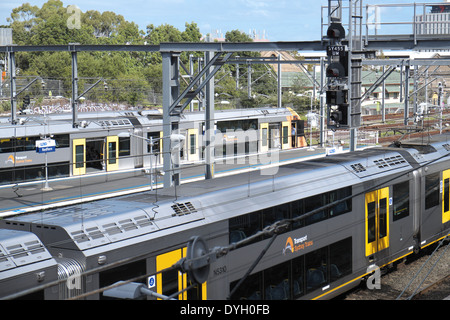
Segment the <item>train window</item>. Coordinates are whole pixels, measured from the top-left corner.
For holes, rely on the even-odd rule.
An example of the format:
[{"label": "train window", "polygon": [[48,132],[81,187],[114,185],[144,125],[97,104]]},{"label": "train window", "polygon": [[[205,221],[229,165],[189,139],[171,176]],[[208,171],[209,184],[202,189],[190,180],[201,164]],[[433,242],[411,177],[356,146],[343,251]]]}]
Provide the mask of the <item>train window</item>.
[{"label": "train window", "polygon": [[0,170],[0,184],[8,184],[14,181],[13,178],[13,174],[12,170],[8,169],[4,170]]},{"label": "train window", "polygon": [[305,255],[306,282],[306,288],[307,292],[312,291],[325,285],[328,283],[328,249],[329,248],[325,247],[312,252]]},{"label": "train window", "polygon": [[[319,194],[321,195],[316,195],[305,199],[305,213],[307,214],[319,208],[324,206],[326,203],[326,194]],[[323,220],[327,218],[326,210],[320,210],[320,211],[311,215],[306,218],[306,224],[309,225]]]},{"label": "train window", "polygon": [[0,153],[10,153],[14,152],[13,143],[13,139],[0,139]]},{"label": "train window", "polygon": [[62,135],[55,135],[54,138],[56,146],[56,148],[61,148],[70,147],[70,138],[68,134],[64,134]]},{"label": "train window", "polygon": [[[236,290],[231,297],[232,300],[260,300],[263,298],[262,289],[262,272],[260,272],[249,276]],[[234,289],[239,282],[239,280],[234,282],[230,286],[230,293]]]},{"label": "train window", "polygon": [[331,203],[347,198],[349,198],[340,202],[336,205],[330,208],[330,217],[334,217],[351,211],[352,209],[352,200],[350,196],[352,195],[352,188],[350,187],[346,187],[329,193],[329,203]]},{"label": "train window", "polygon": [[286,203],[279,206],[271,208],[265,209],[263,211],[263,227],[266,227],[278,221],[285,220],[283,219],[288,219],[290,215],[290,203]]},{"label": "train window", "polygon": [[292,278],[291,276],[292,290],[293,298],[295,299],[305,294],[304,285],[305,284],[304,277],[304,256],[300,257],[292,260]]},{"label": "train window", "polygon": [[[139,261],[133,262],[126,264],[110,269],[103,271],[99,273],[99,287],[102,288],[113,284],[119,281],[126,280],[145,275],[146,273],[146,260],[141,260]],[[114,299],[102,295],[101,293],[100,299],[107,300]],[[145,283],[145,278],[141,278],[144,280],[137,280],[137,282]]]},{"label": "train window", "polygon": [[130,137],[119,137],[119,156],[121,157],[126,156],[130,156],[131,152],[130,151]]},{"label": "train window", "polygon": [[262,230],[262,228],[284,219],[297,218],[316,209],[339,200],[346,199],[332,207],[328,209],[321,210],[306,218],[297,220],[291,225],[291,229],[293,230],[322,221],[328,218],[332,218],[339,215],[352,211],[352,201],[351,197],[352,191],[351,187],[347,187],[341,189],[313,196],[305,199],[301,199],[274,207],[264,209],[260,211],[233,218],[229,220],[229,232],[230,243],[237,242]]},{"label": "train window", "polygon": [[330,245],[330,281],[334,281],[346,275],[351,274],[352,270],[352,238],[348,238]]},{"label": "train window", "polygon": [[393,185],[393,221],[395,221],[408,216],[409,214],[409,181],[404,182]]},{"label": "train window", "polygon": [[439,204],[440,186],[440,172],[436,173],[430,174],[425,177],[425,209],[428,209],[438,205]]},{"label": "train window", "polygon": [[147,152],[150,153],[153,151],[153,153],[158,153],[162,145],[162,139],[160,139],[160,132],[149,132],[148,131],[147,136],[148,139],[152,139],[153,147],[151,144],[147,144]]},{"label": "train window", "polygon": [[256,233],[261,230],[261,223],[259,218],[260,216],[260,212],[252,213],[230,219],[229,224],[229,239],[230,243],[238,242]]},{"label": "train window", "polygon": [[[302,199],[300,200],[299,200],[292,202],[291,210],[292,212],[292,218],[294,219],[304,214],[304,200]],[[302,219],[295,221],[292,225],[292,229],[297,229],[303,227],[304,227],[304,219]]]},{"label": "train window", "polygon": [[[255,274],[248,276],[231,297],[234,300],[241,299],[256,300],[274,300],[295,299],[301,297],[307,292],[311,292],[343,277],[352,273],[352,238],[350,237],[324,247],[278,265],[273,266]],[[231,283],[230,288],[230,292],[232,291],[240,280],[240,279]]]},{"label": "train window", "polygon": [[265,300],[285,300],[289,299],[291,295],[289,275],[290,275],[290,263],[284,263],[279,265],[275,266],[264,271],[264,288]]}]

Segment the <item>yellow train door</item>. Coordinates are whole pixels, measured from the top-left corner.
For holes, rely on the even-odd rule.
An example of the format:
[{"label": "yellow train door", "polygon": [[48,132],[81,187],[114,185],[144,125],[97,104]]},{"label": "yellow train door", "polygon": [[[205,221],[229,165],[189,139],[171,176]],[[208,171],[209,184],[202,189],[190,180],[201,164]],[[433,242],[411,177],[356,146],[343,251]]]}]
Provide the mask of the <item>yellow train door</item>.
[{"label": "yellow train door", "polygon": [[74,139],[73,142],[73,167],[72,173],[74,176],[79,175],[84,175],[86,172],[86,139]]},{"label": "yellow train door", "polygon": [[118,143],[119,139],[118,136],[108,136],[106,139],[106,170],[109,171],[114,171],[119,169],[118,149],[119,141]]},{"label": "yellow train door", "polygon": [[[182,249],[179,249],[157,256],[156,261],[156,268],[158,273],[156,279],[156,285],[157,293],[167,296],[171,296],[183,290],[192,284],[191,283],[186,274],[174,269],[170,268],[182,258],[186,256],[186,248]],[[202,284],[178,294],[174,298],[181,300],[207,300],[207,284],[206,282]],[[160,271],[167,269],[166,271],[160,272]]]},{"label": "yellow train door", "polygon": [[366,256],[370,256],[377,252],[389,247],[389,188],[388,187],[365,194],[365,228]]},{"label": "yellow train door", "polygon": [[442,178],[443,183],[442,202],[442,223],[446,223],[446,222],[450,221],[450,170],[445,170],[443,173],[443,180]]}]

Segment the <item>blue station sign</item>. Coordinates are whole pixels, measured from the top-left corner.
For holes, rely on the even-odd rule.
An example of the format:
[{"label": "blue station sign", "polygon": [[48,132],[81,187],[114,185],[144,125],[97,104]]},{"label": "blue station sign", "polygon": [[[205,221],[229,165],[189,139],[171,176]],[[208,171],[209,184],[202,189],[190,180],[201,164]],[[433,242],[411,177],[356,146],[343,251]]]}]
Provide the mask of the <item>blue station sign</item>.
[{"label": "blue station sign", "polygon": [[56,147],[55,140],[49,139],[47,140],[37,140],[36,143],[36,151],[37,153],[41,153],[54,152]]}]

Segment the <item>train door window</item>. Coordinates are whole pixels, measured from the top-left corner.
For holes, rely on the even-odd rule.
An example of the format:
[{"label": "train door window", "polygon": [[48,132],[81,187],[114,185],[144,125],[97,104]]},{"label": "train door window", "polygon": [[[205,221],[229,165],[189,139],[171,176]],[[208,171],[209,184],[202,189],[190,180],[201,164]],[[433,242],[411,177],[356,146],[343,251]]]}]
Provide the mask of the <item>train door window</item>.
[{"label": "train door window", "polygon": [[81,175],[86,173],[86,139],[74,139],[73,142],[73,175]]},{"label": "train door window", "polygon": [[284,122],[282,122],[282,147],[283,149],[287,149],[291,147],[290,142],[291,141],[290,136],[290,122],[288,121]]},{"label": "train door window", "polygon": [[107,171],[111,171],[118,170],[119,166],[118,161],[118,137],[116,136],[108,136],[107,139],[106,143],[107,149],[106,151],[107,157],[106,161],[107,165],[106,167]]},{"label": "train door window", "polygon": [[289,140],[289,127],[287,126],[283,126],[283,145],[284,145],[288,144]]},{"label": "train door window", "polygon": [[267,146],[268,144],[268,130],[267,128],[263,128],[262,131],[262,146]]},{"label": "train door window", "polygon": [[196,139],[195,134],[191,134],[189,135],[190,141],[190,154],[195,154],[196,146]]},{"label": "train door window", "polygon": [[269,124],[267,123],[261,123],[260,126],[260,143],[261,147],[259,151],[261,152],[265,152],[268,151],[268,138]]},{"label": "train door window", "polygon": [[439,205],[440,185],[440,172],[436,173],[430,174],[425,177],[425,209],[429,209],[435,206]]},{"label": "train door window", "polygon": [[384,188],[365,194],[365,210],[366,222],[365,226],[366,240],[366,257],[389,247],[389,188]]},{"label": "train door window", "polygon": [[446,223],[446,222],[450,221],[450,170],[445,170],[443,173],[443,187],[442,198],[443,196],[442,203],[443,201],[442,210],[442,223]]},{"label": "train door window", "polygon": [[[169,269],[171,266],[182,258],[182,251],[183,250],[179,249],[157,256],[156,263],[158,272],[165,269],[169,270],[157,274],[157,292],[164,295],[169,296],[177,292],[182,285],[179,279],[182,274],[177,270]],[[182,300],[182,294],[178,294],[178,299]]]},{"label": "train door window", "polygon": [[306,289],[308,293],[318,288],[325,286],[328,282],[328,246],[314,251],[305,255],[306,284]]},{"label": "train door window", "polygon": [[409,216],[409,181],[404,182],[393,185],[393,221],[396,221],[405,217]]},{"label": "train door window", "polygon": [[195,161],[199,160],[198,138],[198,129],[188,129],[188,134],[187,151],[188,155],[187,156],[189,161]]}]

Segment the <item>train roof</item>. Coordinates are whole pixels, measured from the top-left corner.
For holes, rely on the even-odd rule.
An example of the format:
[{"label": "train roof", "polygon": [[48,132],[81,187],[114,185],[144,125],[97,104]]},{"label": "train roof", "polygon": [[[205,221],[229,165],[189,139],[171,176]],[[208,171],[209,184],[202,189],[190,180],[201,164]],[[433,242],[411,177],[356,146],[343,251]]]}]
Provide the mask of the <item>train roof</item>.
[{"label": "train roof", "polygon": [[[91,130],[96,131],[104,129],[131,128],[131,127],[161,124],[162,118],[162,112],[158,109],[150,110],[134,111],[136,110],[123,111],[85,112],[77,114],[80,125],[77,129],[72,127],[72,113],[56,113],[44,115],[40,114],[22,115],[18,117],[19,125],[11,125],[11,121],[10,117],[0,117],[0,137],[22,137],[48,134],[51,127],[51,134],[58,134]],[[216,110],[214,116],[216,121],[245,119],[256,118],[269,118],[273,120],[279,120],[283,119],[287,116],[296,115],[288,108],[275,108],[268,107],[264,108],[236,109]],[[181,117],[181,122],[204,121],[205,117],[204,111],[184,112]]]},{"label": "train roof", "polygon": [[44,266],[56,266],[56,262],[44,246],[39,238],[34,234],[30,232],[20,231],[14,230],[0,229],[0,280],[10,277],[15,274],[12,270],[20,267],[32,271],[35,269],[40,269]]}]

